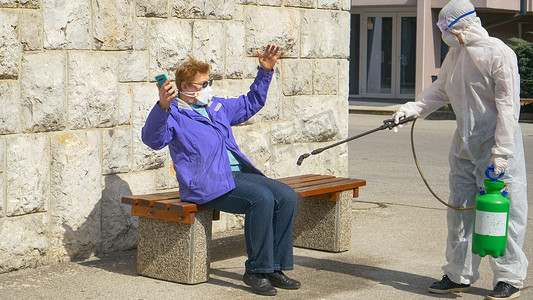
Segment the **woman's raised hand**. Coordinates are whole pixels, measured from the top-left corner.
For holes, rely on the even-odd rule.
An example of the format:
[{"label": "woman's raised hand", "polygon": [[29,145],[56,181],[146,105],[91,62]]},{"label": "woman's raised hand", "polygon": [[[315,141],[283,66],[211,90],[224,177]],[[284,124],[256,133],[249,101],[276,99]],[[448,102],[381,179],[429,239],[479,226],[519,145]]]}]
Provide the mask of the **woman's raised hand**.
[{"label": "woman's raised hand", "polygon": [[263,70],[269,72],[273,69],[279,58],[280,59],[284,53],[284,51],[282,51],[278,54],[280,47],[274,44],[274,45],[269,44],[266,48],[264,54],[263,52],[262,54],[260,50],[257,50],[260,65]]}]

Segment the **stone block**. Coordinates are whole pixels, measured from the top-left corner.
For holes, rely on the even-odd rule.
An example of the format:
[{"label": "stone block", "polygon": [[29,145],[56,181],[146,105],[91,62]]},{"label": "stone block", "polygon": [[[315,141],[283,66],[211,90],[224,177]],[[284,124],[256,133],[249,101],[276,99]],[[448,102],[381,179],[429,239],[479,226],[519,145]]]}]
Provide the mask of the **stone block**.
[{"label": "stone block", "polygon": [[287,96],[302,95],[311,95],[313,92],[313,63],[309,60],[305,60],[288,59],[282,60],[283,80],[283,95]]},{"label": "stone block", "polygon": [[42,13],[40,12],[31,11],[22,13],[20,33],[21,35],[21,41],[24,51],[36,51],[42,49]]},{"label": "stone block", "polygon": [[282,4],[282,0],[258,0],[258,4],[264,6],[275,6],[280,7]]},{"label": "stone block", "polygon": [[24,8],[35,9],[40,8],[40,1],[38,0],[4,0],[0,1],[0,8]]},{"label": "stone block", "polygon": [[92,19],[93,21],[93,32],[94,48],[97,50],[128,50],[133,49],[134,25],[134,0],[94,0]]},{"label": "stone block", "polygon": [[212,232],[212,210],[206,210],[196,213],[194,224],[186,224],[150,219],[143,217],[139,217],[139,238],[137,254],[137,270],[138,274],[159,279],[182,283],[193,284],[205,282],[209,279],[210,255],[210,247]]},{"label": "stone block", "polygon": [[6,204],[6,196],[5,198],[6,184],[7,180],[6,179],[6,173],[4,172],[5,166],[5,158],[6,148],[5,139],[1,138],[0,139],[0,219],[5,216]]},{"label": "stone block", "polygon": [[339,97],[338,106],[338,116],[339,132],[337,136],[337,138],[341,139],[345,139],[348,138],[349,116],[349,105],[348,98],[343,98],[345,97],[337,96]]},{"label": "stone block", "polygon": [[270,124],[266,122],[260,122],[253,125],[245,126],[234,126],[233,130],[235,138],[241,150],[246,156],[257,168],[263,172],[270,172],[271,156],[270,150],[271,146],[270,129]]},{"label": "stone block", "polygon": [[0,105],[0,134],[6,134],[15,133],[18,131],[19,113],[19,85],[14,82],[6,81],[0,81],[0,103],[3,105]]},{"label": "stone block", "polygon": [[79,0],[59,1],[43,0],[43,14],[44,36],[44,49],[90,49],[91,41],[91,0]]},{"label": "stone block", "polygon": [[238,4],[249,5],[256,4],[257,2],[257,0],[235,0],[235,3]]},{"label": "stone block", "polygon": [[154,77],[162,73],[165,73],[171,81],[175,78],[175,71],[188,57],[192,52],[192,22],[172,19],[170,20],[152,20],[150,28],[150,79],[155,81]]},{"label": "stone block", "polygon": [[244,214],[234,214],[230,213],[220,212],[220,220],[214,221],[212,223],[212,231],[215,235],[215,233],[222,233],[226,232],[230,230],[243,229],[244,227]]},{"label": "stone block", "polygon": [[134,49],[137,50],[147,50],[148,32],[148,21],[144,19],[136,18],[135,23],[135,36]]},{"label": "stone block", "polygon": [[286,0],[285,2],[285,6],[292,7],[311,8],[316,8],[316,0]]},{"label": "stone block", "polygon": [[[4,172],[5,168],[5,163],[6,145],[5,140],[4,138],[0,138],[0,173]],[[2,185],[1,183],[0,186]],[[0,202],[1,204],[1,200]],[[5,184],[5,181],[4,182]]]},{"label": "stone block", "polygon": [[[283,120],[293,122],[293,128],[287,128],[288,132],[278,132],[273,129],[273,141],[278,144],[298,142],[318,142],[334,140],[339,132],[337,101],[338,103],[338,97],[317,96],[294,96],[296,97],[285,98],[283,102]],[[298,118],[293,117],[298,115]]]},{"label": "stone block", "polygon": [[350,13],[345,11],[309,10],[303,10],[301,20],[301,58],[349,58],[349,51],[350,31],[346,29],[350,27]]},{"label": "stone block", "polygon": [[157,151],[151,149],[142,142],[141,137],[141,130],[145,123],[147,116],[158,100],[158,88],[152,83],[150,84],[132,84],[133,104],[133,118],[132,122],[133,138],[133,170],[136,171],[154,169],[162,167],[168,155],[168,149],[164,149]]},{"label": "stone block", "polygon": [[[281,83],[280,68],[276,67],[270,84],[265,104],[263,108],[255,115],[243,124],[253,124],[257,122],[272,121],[279,120],[280,116],[281,106]],[[249,89],[248,85],[248,89],[243,91],[243,93],[247,93]]]},{"label": "stone block", "polygon": [[244,68],[243,73],[244,71],[243,77],[246,79],[253,79],[256,77],[257,73],[257,69],[259,65],[259,64],[257,56],[256,54],[255,57],[245,57],[244,60]]},{"label": "stone block", "polygon": [[0,57],[2,58],[0,61],[0,79],[17,79],[19,75],[20,48],[19,41],[19,16],[16,12],[0,10],[0,20],[3,20],[0,24],[0,46]]},{"label": "stone block", "polygon": [[23,268],[34,268],[49,264],[48,256],[49,250],[49,246],[47,238],[49,230],[49,217],[45,214],[33,214],[15,218],[0,218],[0,274]]},{"label": "stone block", "polygon": [[[296,162],[300,155],[306,153],[310,152],[309,148],[307,144],[299,143],[292,144],[278,145],[273,145],[271,151],[272,155],[271,162],[271,171],[268,176],[275,178],[279,178],[298,175],[303,174],[311,174],[314,172],[309,172],[305,173],[300,169],[308,170],[306,163],[307,163],[307,159],[301,167],[297,166]],[[322,170],[318,174],[324,174]]]},{"label": "stone block", "polygon": [[[214,96],[218,97],[231,98],[237,98],[241,95],[246,94],[249,90],[250,85],[253,83],[253,80],[247,79],[249,80],[218,80],[213,82]],[[256,71],[257,74],[257,68]]]},{"label": "stone block", "polygon": [[80,258],[86,258],[93,254],[99,247],[101,239],[101,207],[100,202],[102,195],[102,183],[101,177],[102,167],[100,150],[101,146],[100,131],[82,131],[73,133],[58,133],[51,138],[51,168],[50,203],[52,230],[50,240],[54,260],[61,261]]},{"label": "stone block", "polygon": [[10,137],[6,138],[7,148],[7,216],[14,216],[47,211],[49,206],[50,168],[50,164],[51,158],[50,154],[49,137],[41,135],[34,135],[32,136],[22,136]]},{"label": "stone block", "polygon": [[242,22],[244,19],[244,6],[242,5],[235,5],[235,9],[233,21],[237,21]]},{"label": "stone block", "polygon": [[117,72],[117,57],[114,53],[91,52],[86,53],[82,52],[74,52],[69,54],[69,58],[68,62],[69,66],[69,123],[71,129],[77,129],[110,127],[115,126],[117,122],[118,91]]},{"label": "stone block", "polygon": [[273,145],[272,150],[271,168],[272,172],[271,177],[278,178],[306,174],[320,174],[327,175],[346,176],[346,174],[338,174],[336,169],[338,166],[338,159],[344,159],[345,152],[343,146],[335,147],[327,150],[321,154],[309,156],[299,167],[296,163],[301,154],[307,153],[311,153],[313,150],[327,146],[335,142],[335,141],[320,143],[308,143],[304,140],[297,143],[277,145]]},{"label": "stone block", "polygon": [[103,178],[103,185],[101,205],[101,219],[102,241],[100,251],[117,250],[125,250],[135,248],[137,244],[138,224],[138,217],[131,215],[131,206],[120,203],[123,196],[136,195],[152,193],[155,191],[155,185],[154,172],[150,171],[148,172],[141,172],[122,174],[108,175]]},{"label": "stone block", "polygon": [[349,63],[348,59],[342,59],[338,61],[339,80],[338,87],[338,94],[341,98],[340,101],[344,101],[348,104],[349,94]]},{"label": "stone block", "polygon": [[143,82],[147,81],[148,77],[148,72],[149,66],[148,62],[149,58],[149,54],[146,52],[125,52],[119,54],[119,82]]},{"label": "stone block", "polygon": [[263,52],[266,46],[270,43],[278,45],[285,51],[284,57],[298,57],[300,50],[300,12],[296,9],[285,9],[273,7],[245,7],[245,34],[246,56],[257,56],[256,52],[257,48]]},{"label": "stone block", "polygon": [[195,21],[193,27],[192,55],[198,60],[208,63],[211,67],[210,78],[215,79],[219,79],[223,77],[224,71],[224,42],[225,37],[224,30],[224,24],[219,22]]},{"label": "stone block", "polygon": [[154,17],[165,18],[169,16],[168,11],[169,9],[168,4],[168,0],[136,0],[136,17]]},{"label": "stone block", "polygon": [[240,22],[227,22],[225,26],[226,26],[226,33],[227,31],[225,46],[225,78],[243,78],[244,58],[244,25]]},{"label": "stone block", "polygon": [[338,60],[315,60],[313,70],[313,93],[321,95],[337,95],[338,91]]},{"label": "stone block", "polygon": [[132,118],[132,109],[133,101],[131,87],[129,84],[119,84],[119,108],[118,125],[130,125]]},{"label": "stone block", "polygon": [[352,0],[342,0],[342,10],[346,11],[350,11],[351,10]]},{"label": "stone block", "polygon": [[326,9],[337,10],[341,8],[342,2],[344,0],[318,0],[318,5],[316,6],[320,9]]},{"label": "stone block", "polygon": [[339,201],[331,201],[319,200],[308,198],[299,198],[296,216],[294,222],[294,246],[299,247],[334,252],[349,251],[351,242],[351,221],[352,215],[351,206],[353,195],[352,190],[339,192]]},{"label": "stone block", "polygon": [[205,19],[228,20],[233,19],[234,9],[234,1],[220,0],[170,0],[170,4],[172,16],[184,19]]},{"label": "stone block", "polygon": [[123,128],[115,128],[107,130],[103,132],[103,145],[102,149],[103,157],[103,174],[125,173],[131,171],[132,160],[131,162],[132,152],[131,144],[132,138],[132,131],[130,127],[125,127]]},{"label": "stone block", "polygon": [[66,54],[57,52],[47,52],[43,53],[33,53],[24,55],[22,62],[21,95],[21,105],[22,129],[25,131],[37,132],[46,131],[57,131],[65,129],[66,125],[66,72],[65,68],[66,60]]},{"label": "stone block", "polygon": [[165,161],[163,167],[156,170],[156,184],[157,190],[161,190],[178,188],[178,184],[176,174],[170,155],[168,157]]}]

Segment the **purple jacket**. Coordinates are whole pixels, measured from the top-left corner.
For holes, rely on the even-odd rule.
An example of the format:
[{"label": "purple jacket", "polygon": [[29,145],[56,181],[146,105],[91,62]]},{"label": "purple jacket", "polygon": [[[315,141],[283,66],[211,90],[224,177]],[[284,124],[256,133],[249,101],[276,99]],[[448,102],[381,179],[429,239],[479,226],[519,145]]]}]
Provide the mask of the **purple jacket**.
[{"label": "purple jacket", "polygon": [[264,106],[273,72],[266,72],[258,67],[258,73],[248,93],[237,98],[229,99],[213,97],[207,111],[212,121],[193,110],[181,100],[173,100],[169,111],[162,110],[157,103],[150,112],[142,130],[142,140],[146,145],[155,150],[159,150],[168,145],[171,157],[176,171],[181,200],[202,204],[210,201],[232,190],[235,186],[226,147],[233,152],[243,168],[249,171],[262,174],[246,157],[240,150],[234,138],[231,126],[239,124],[249,119]]}]

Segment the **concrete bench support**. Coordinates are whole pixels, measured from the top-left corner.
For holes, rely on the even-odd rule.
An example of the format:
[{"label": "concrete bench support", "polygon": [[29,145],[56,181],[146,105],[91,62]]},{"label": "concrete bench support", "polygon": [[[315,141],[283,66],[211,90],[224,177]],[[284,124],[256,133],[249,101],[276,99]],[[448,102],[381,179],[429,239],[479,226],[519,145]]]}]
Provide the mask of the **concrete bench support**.
[{"label": "concrete bench support", "polygon": [[338,201],[318,201],[310,197],[299,198],[297,211],[294,223],[294,246],[319,250],[334,252],[341,252],[350,250],[351,238],[351,207],[353,194],[351,190],[334,193],[334,199],[338,197]]},{"label": "concrete bench support", "polygon": [[210,247],[212,231],[213,210],[204,210],[196,212],[194,224],[186,224],[160,220],[143,217],[139,217],[139,235],[137,258],[137,270],[138,274],[159,279],[188,284],[194,284],[209,281]]}]

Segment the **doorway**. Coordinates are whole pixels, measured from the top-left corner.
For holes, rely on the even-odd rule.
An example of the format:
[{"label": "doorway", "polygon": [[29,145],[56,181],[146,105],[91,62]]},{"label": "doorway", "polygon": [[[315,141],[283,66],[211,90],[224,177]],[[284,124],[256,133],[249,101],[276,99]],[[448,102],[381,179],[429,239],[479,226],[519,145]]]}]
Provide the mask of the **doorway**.
[{"label": "doorway", "polygon": [[364,98],[401,99],[413,99],[415,91],[416,65],[416,13],[399,12],[397,13],[363,13],[360,18],[360,50],[359,75],[360,81],[358,94]]}]

